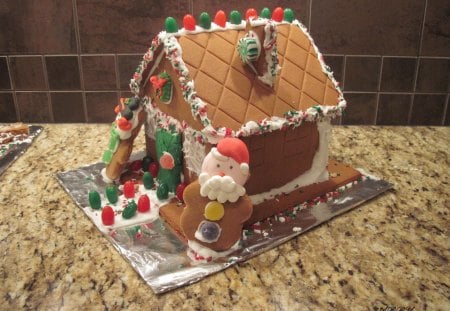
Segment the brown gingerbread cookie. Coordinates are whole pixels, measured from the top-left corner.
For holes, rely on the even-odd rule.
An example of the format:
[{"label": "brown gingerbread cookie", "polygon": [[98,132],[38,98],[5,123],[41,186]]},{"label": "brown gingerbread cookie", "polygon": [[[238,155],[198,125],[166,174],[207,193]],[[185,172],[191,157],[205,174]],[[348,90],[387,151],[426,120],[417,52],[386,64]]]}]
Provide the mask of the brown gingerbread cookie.
[{"label": "brown gingerbread cookie", "polygon": [[[222,203],[211,200],[207,197],[200,196],[200,183],[196,181],[187,186],[184,192],[184,199],[186,206],[182,213],[180,222],[182,231],[188,240],[193,240],[210,249],[217,251],[223,251],[232,247],[241,237],[243,225],[246,220],[250,218],[253,208],[250,198],[246,195],[241,196],[235,203],[228,202]],[[221,211],[223,206],[223,214]],[[213,220],[219,218],[221,219]]]}]

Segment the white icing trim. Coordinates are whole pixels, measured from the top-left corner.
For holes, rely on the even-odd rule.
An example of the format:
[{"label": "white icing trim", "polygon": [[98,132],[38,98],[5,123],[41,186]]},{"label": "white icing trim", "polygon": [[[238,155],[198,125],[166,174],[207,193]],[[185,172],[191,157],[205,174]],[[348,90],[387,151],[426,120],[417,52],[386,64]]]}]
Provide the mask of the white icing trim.
[{"label": "white icing trim", "polygon": [[197,174],[197,177],[201,172],[201,167],[204,159],[206,155],[205,145],[198,141],[197,138],[196,131],[191,128],[186,128],[183,134],[184,139],[183,140],[183,148],[184,158],[186,162],[186,166],[188,170]]},{"label": "white icing trim", "polygon": [[317,126],[319,133],[319,145],[315,155],[310,169],[291,181],[281,187],[272,189],[268,191],[250,196],[253,205],[257,205],[267,200],[273,199],[274,197],[283,193],[289,193],[297,189],[311,184],[328,180],[329,176],[326,167],[328,163],[328,148],[331,132],[331,125],[329,120],[325,121],[317,122]]},{"label": "white icing trim", "polygon": [[[206,262],[209,257],[211,260],[217,259],[215,258],[225,257],[240,248],[240,240],[239,240],[229,249],[225,251],[219,252],[213,250],[208,248],[193,240],[188,240],[188,247],[187,254],[191,260],[195,262],[199,262],[199,260],[195,258],[195,254],[196,254],[205,258],[204,262],[205,260]],[[196,253],[192,253],[192,251],[194,252]]]}]

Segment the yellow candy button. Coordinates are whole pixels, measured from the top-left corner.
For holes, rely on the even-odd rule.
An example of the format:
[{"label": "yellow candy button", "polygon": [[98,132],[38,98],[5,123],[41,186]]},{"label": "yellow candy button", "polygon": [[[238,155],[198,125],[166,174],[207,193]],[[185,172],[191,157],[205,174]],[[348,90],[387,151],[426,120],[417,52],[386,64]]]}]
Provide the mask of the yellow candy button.
[{"label": "yellow candy button", "polygon": [[220,203],[216,201],[212,201],[207,204],[206,204],[205,208],[204,217],[208,220],[213,221],[217,221],[221,219],[224,215],[224,209],[223,204]]}]

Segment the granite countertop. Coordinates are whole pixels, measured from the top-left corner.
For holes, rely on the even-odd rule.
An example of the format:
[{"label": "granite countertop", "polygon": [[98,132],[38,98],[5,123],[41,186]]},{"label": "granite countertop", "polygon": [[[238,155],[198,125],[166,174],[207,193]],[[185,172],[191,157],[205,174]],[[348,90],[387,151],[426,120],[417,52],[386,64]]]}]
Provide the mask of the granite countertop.
[{"label": "granite countertop", "polygon": [[[331,147],[332,156],[394,183],[394,189],[329,222],[253,259],[207,278],[195,284],[157,296],[95,227],[58,183],[54,173],[73,169],[98,161],[108,140],[109,125],[83,125],[44,125],[44,130],[25,154],[16,161],[0,178],[0,249],[2,256],[0,267],[0,307],[11,310],[26,308],[47,310],[60,309],[83,309],[94,306],[103,309],[149,310],[154,309],[227,309],[232,308],[249,310],[346,309],[363,309],[389,306],[436,310],[450,308],[450,252],[449,225],[450,188],[448,184],[450,162],[450,127],[338,127],[334,129]],[[143,148],[143,139],[138,139],[139,146]]]}]

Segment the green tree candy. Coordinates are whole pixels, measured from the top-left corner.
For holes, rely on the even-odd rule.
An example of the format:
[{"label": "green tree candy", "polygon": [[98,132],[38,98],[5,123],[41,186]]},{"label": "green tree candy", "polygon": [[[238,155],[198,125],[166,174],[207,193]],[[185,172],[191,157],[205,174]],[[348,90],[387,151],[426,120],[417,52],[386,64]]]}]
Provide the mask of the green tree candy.
[{"label": "green tree candy", "polygon": [[137,204],[133,201],[130,201],[127,205],[122,212],[122,217],[125,219],[129,219],[133,217],[136,213],[137,208]]},{"label": "green tree candy", "polygon": [[157,191],[157,198],[160,200],[164,200],[168,198],[168,193],[169,193],[167,184],[162,183],[158,186]]},{"label": "green tree candy", "polygon": [[240,12],[233,10],[230,14],[230,20],[231,24],[233,24],[237,25],[241,24],[242,18]]},{"label": "green tree candy", "polygon": [[178,32],[178,26],[176,20],[172,17],[167,17],[165,21],[165,30],[169,33],[174,33]]},{"label": "green tree candy", "polygon": [[291,23],[294,19],[294,13],[292,9],[288,8],[287,7],[284,11],[284,15],[283,19],[288,22]]},{"label": "green tree candy", "polygon": [[108,148],[109,150],[114,151],[117,147],[119,143],[119,138],[120,140],[118,133],[116,131],[112,131],[110,137]]},{"label": "green tree candy", "polygon": [[89,193],[89,203],[92,209],[98,210],[101,209],[101,200],[100,195],[97,191],[93,190],[92,189]]},{"label": "green tree candy", "polygon": [[261,18],[265,18],[270,19],[271,17],[271,13],[269,9],[269,8],[266,7],[262,9],[260,15]]},{"label": "green tree candy", "polygon": [[210,29],[211,27],[211,19],[208,13],[204,12],[202,12],[199,17],[199,26],[205,29]]},{"label": "green tree candy", "polygon": [[113,155],[111,151],[112,150],[105,150],[104,154],[103,155],[102,160],[105,164],[109,164],[110,163],[112,159],[112,155]]},{"label": "green tree candy", "polygon": [[154,179],[150,172],[145,172],[143,176],[143,182],[145,189],[152,189],[154,185]]},{"label": "green tree candy", "polygon": [[108,185],[105,190],[106,196],[109,202],[113,204],[115,204],[118,200],[118,194],[117,187],[114,185]]}]

